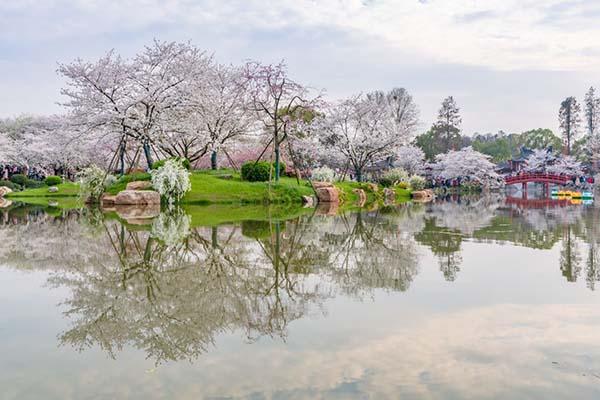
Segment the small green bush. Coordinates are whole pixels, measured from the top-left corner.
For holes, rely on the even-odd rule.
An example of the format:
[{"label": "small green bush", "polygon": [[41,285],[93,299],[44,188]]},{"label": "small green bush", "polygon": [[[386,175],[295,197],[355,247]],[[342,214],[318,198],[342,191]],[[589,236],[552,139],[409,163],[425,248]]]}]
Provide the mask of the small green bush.
[{"label": "small green bush", "polygon": [[26,182],[27,182],[28,178],[26,175],[20,174],[16,174],[10,177],[10,181],[17,184],[21,186],[25,186]]},{"label": "small green bush", "polygon": [[58,176],[49,176],[45,178],[45,184],[49,186],[54,186],[58,185],[62,183],[62,178]]},{"label": "small green bush", "polygon": [[153,163],[151,169],[155,170],[163,166],[165,166],[164,165],[166,161],[171,159],[180,162],[183,167],[188,170],[192,169],[191,168],[191,164],[190,162],[187,158],[175,157],[171,157],[173,158],[169,158],[157,161]]},{"label": "small green bush", "polygon": [[38,188],[46,186],[44,182],[31,179],[27,179],[25,183],[25,187],[28,188]]},{"label": "small green bush", "polygon": [[410,178],[409,183],[412,190],[419,191],[425,189],[426,185],[426,181],[423,177],[416,175],[414,175]]},{"label": "small green bush", "polygon": [[270,174],[271,164],[267,162],[258,162],[250,161],[243,164],[241,170],[241,174],[242,180],[253,182],[261,182],[268,181]]},{"label": "small green bush", "polygon": [[14,191],[20,191],[22,188],[22,186],[13,182],[6,180],[0,180],[0,187],[7,187]]}]

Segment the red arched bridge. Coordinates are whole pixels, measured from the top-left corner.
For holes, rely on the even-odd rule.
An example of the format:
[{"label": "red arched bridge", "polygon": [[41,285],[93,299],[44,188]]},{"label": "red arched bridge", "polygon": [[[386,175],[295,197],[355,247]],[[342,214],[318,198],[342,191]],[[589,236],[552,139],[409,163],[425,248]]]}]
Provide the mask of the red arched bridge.
[{"label": "red arched bridge", "polygon": [[572,178],[568,176],[563,175],[559,175],[539,173],[526,173],[517,175],[505,177],[505,184],[509,185],[516,184],[539,183],[563,185],[567,184]]},{"label": "red arched bridge", "polygon": [[541,173],[522,173],[517,175],[505,177],[505,185],[522,184],[522,198],[527,200],[527,183],[542,183],[544,186],[544,193],[546,198],[549,197],[549,188],[550,184],[565,185],[570,182],[572,178],[570,176]]}]

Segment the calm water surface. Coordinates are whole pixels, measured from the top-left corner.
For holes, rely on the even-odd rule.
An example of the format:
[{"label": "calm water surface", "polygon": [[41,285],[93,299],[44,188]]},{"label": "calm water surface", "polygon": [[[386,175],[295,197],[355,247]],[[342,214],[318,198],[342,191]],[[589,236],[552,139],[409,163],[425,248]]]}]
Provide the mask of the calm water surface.
[{"label": "calm water surface", "polygon": [[595,399],[600,397],[600,281],[600,209],[593,206],[511,202],[499,197],[442,201],[427,205],[414,204],[336,216],[309,212],[287,221],[247,221],[210,227],[198,224],[201,208],[161,214],[148,226],[133,218],[126,222],[92,210],[61,211],[18,207],[0,212],[0,399],[561,399]]}]

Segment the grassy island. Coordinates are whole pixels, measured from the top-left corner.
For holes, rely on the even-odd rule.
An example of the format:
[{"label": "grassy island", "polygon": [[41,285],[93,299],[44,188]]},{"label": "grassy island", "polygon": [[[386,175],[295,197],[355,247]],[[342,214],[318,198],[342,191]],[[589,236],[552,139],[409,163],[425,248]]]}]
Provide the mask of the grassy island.
[{"label": "grassy island", "polygon": [[[258,182],[248,182],[241,180],[239,173],[230,169],[220,169],[222,170],[194,171],[191,175],[192,188],[181,201],[182,205],[262,205],[266,204],[277,205],[301,205],[303,196],[313,196],[314,192],[310,184],[306,180],[298,182],[295,178],[287,177],[282,177],[278,183]],[[35,188],[11,193],[6,196],[12,200],[30,204],[46,205],[50,202],[56,202],[60,206],[72,207],[78,201],[78,184],[70,182],[57,185],[58,192],[50,192],[47,187]],[[375,185],[371,184],[352,182],[340,182],[335,184],[340,191],[341,202],[345,208],[357,206],[358,197],[354,189],[363,189],[367,196],[367,205],[383,201],[383,189]],[[124,189],[128,182],[139,180],[150,180],[150,175],[145,173],[122,176],[118,181],[107,189],[108,193],[115,194]],[[410,200],[411,191],[407,189],[395,188],[396,201],[401,202]]]}]

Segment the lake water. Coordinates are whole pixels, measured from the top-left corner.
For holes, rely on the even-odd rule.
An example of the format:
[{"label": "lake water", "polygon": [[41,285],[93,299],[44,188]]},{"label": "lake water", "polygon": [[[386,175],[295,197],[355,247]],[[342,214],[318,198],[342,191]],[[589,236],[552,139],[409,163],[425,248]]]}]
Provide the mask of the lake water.
[{"label": "lake water", "polygon": [[0,212],[0,399],[514,399],[596,399],[600,397],[600,210],[590,205],[511,201],[495,197],[451,199],[334,216],[306,211],[289,220],[251,221],[202,227],[201,207],[162,214],[149,225],[141,225],[139,220],[122,221],[94,210],[63,210],[19,207]]}]

